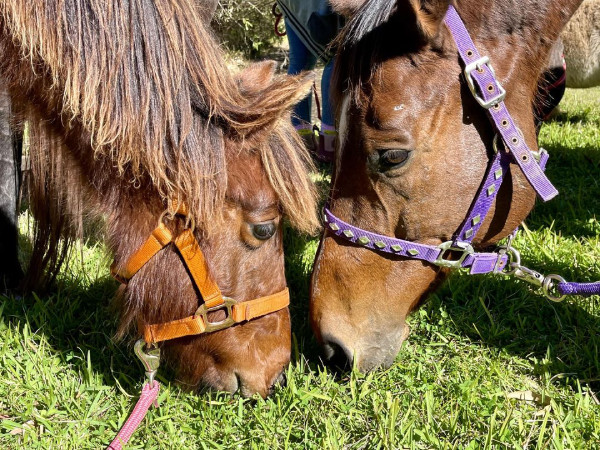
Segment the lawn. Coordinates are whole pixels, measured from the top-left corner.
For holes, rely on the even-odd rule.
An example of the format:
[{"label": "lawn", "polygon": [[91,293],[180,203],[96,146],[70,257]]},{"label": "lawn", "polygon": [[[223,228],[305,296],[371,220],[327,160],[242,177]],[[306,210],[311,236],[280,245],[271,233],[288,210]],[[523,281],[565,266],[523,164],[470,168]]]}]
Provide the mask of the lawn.
[{"label": "lawn", "polygon": [[[600,298],[568,300],[559,304],[549,302],[519,281],[455,273],[409,320],[413,332],[391,368],[366,375],[354,372],[337,379],[322,364],[308,324],[308,282],[317,241],[286,231],[287,274],[291,290],[294,340],[293,361],[288,370],[288,384],[267,400],[248,400],[222,393],[189,394],[172,383],[164,370],[158,377],[162,384],[158,409],[152,409],[127,448],[557,448],[600,448]],[[100,244],[88,244],[73,256],[70,267],[62,272],[58,289],[46,297],[0,298],[0,448],[101,448],[109,443],[134,404],[143,380],[143,371],[133,355],[130,343],[113,343],[116,319],[108,304],[117,284],[108,276],[109,259]],[[560,196],[547,204],[538,204],[516,242],[525,265],[546,273],[559,273],[569,280],[588,281],[600,279],[600,89],[568,91],[559,115],[542,129],[540,143],[552,154],[547,172],[560,191]]]}]

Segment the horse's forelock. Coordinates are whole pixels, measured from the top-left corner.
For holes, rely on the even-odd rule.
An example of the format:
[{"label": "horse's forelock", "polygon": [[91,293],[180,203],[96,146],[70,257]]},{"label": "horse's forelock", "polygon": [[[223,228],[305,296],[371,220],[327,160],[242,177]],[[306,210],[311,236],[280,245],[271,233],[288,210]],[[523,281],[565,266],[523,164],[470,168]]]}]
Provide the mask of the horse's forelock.
[{"label": "horse's forelock", "polygon": [[349,46],[354,46],[360,41],[369,33],[388,21],[393,12],[396,8],[396,2],[387,0],[367,0],[357,11],[348,22],[335,45],[343,48]]},{"label": "horse's forelock", "polygon": [[[317,229],[319,222],[316,215],[317,192],[314,184],[310,178],[310,173],[315,170],[309,153],[293,128],[286,123],[287,126],[277,126],[271,131],[269,139],[260,147],[260,154],[262,163],[268,178],[279,199],[282,210],[289,220],[293,227],[303,232],[310,234],[314,233]],[[289,119],[284,117],[281,122]]]}]

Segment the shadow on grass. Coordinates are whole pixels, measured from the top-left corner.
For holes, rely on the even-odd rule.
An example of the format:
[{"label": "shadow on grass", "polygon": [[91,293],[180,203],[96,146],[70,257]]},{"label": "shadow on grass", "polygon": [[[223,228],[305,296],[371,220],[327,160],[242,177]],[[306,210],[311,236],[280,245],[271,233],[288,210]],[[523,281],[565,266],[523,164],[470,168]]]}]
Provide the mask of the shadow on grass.
[{"label": "shadow on grass", "polygon": [[[597,393],[600,388],[600,336],[597,331],[600,327],[599,314],[591,314],[590,309],[598,309],[598,302],[591,308],[584,306],[585,299],[578,298],[560,303],[552,303],[539,294],[532,292],[528,286],[518,281],[493,278],[475,278],[467,279],[468,275],[458,275],[452,277],[423,307],[428,311],[427,318],[433,323],[441,321],[442,316],[447,314],[451,323],[446,330],[436,330],[442,334],[446,331],[487,347],[493,347],[531,362],[531,369],[524,370],[538,376],[546,382],[553,378],[563,379],[566,384],[589,384]],[[417,330],[427,328],[418,323]]]},{"label": "shadow on grass", "polygon": [[550,123],[555,122],[561,124],[567,124],[594,123],[594,120],[590,119],[588,111],[583,111],[575,113],[568,112],[560,110],[550,121]]},{"label": "shadow on grass", "polygon": [[134,355],[131,343],[127,341],[116,342],[112,337],[117,325],[117,315],[110,306],[118,284],[107,275],[88,284],[75,280],[66,280],[55,286],[40,297],[35,293],[20,297],[0,297],[3,305],[2,314],[4,323],[23,329],[24,324],[29,324],[29,328],[37,333],[43,334],[53,353],[67,366],[69,365],[84,374],[89,372],[88,365],[97,374],[101,376],[103,384],[113,386],[117,383],[129,390],[142,378],[143,372]]}]

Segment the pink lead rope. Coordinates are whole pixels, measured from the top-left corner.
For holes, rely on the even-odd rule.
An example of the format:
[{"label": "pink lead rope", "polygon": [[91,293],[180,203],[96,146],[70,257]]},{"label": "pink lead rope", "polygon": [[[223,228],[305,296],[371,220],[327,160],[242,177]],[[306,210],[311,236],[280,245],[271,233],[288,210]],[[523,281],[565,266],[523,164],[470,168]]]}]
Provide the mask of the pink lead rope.
[{"label": "pink lead rope", "polygon": [[143,420],[152,404],[154,404],[158,408],[157,399],[160,387],[158,381],[154,380],[143,386],[141,395],[133,410],[115,438],[107,448],[107,450],[121,450],[123,445],[125,445]]}]

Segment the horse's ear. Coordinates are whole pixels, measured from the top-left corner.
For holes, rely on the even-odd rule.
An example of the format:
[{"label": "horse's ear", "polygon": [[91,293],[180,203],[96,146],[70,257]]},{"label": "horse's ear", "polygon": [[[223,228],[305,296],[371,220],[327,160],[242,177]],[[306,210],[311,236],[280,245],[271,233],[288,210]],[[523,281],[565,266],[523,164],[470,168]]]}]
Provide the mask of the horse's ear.
[{"label": "horse's ear", "polygon": [[423,38],[428,41],[436,37],[439,33],[440,28],[443,22],[445,15],[450,3],[450,0],[399,0],[399,3],[409,3],[414,12],[418,28]]},{"label": "horse's ear", "polygon": [[[307,96],[314,81],[314,73],[309,71],[292,76],[288,75],[279,75],[275,76],[271,75],[267,83],[264,78],[258,77],[257,83],[252,90],[246,90],[250,101],[247,107],[249,115],[244,122],[235,125],[239,132],[246,134],[267,129],[275,125],[280,119],[289,120],[289,113],[295,104]],[[245,87],[251,78],[243,81]]]},{"label": "horse's ear", "polygon": [[346,17],[350,17],[356,13],[368,0],[330,0],[329,2],[335,12],[342,15]]},{"label": "horse's ear", "polygon": [[267,60],[265,61],[257,62],[250,65],[241,72],[237,77],[242,92],[249,94],[256,93],[266,88],[273,80],[276,68],[276,62],[271,60]]},{"label": "horse's ear", "polygon": [[343,39],[344,43],[356,44],[376,28],[387,24],[396,33],[400,33],[404,41],[420,45],[424,42],[430,41],[437,36],[449,5],[452,0],[398,0],[394,1],[386,0],[332,0],[332,4],[337,10],[350,16],[349,21],[343,32]]}]

